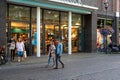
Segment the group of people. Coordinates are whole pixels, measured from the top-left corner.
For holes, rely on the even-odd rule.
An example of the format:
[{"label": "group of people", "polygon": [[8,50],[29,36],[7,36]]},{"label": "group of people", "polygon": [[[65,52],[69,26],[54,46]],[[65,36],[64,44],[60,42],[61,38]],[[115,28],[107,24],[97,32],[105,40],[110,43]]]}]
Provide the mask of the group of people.
[{"label": "group of people", "polygon": [[12,37],[9,42],[10,46],[9,48],[11,52],[11,60],[12,62],[15,58],[15,51],[17,51],[18,58],[18,62],[22,61],[23,59],[23,55],[25,50],[26,52],[25,47],[25,42],[21,39],[23,38],[18,38],[18,39],[17,43],[14,38],[15,37]]},{"label": "group of people", "polygon": [[[48,59],[48,65],[46,66],[50,66],[50,61],[52,57],[53,61],[53,69],[58,69],[58,61],[61,63],[62,67],[63,68],[64,68],[64,64],[61,60],[61,56],[63,52],[63,45],[60,40],[54,39],[56,40],[51,40],[50,47],[49,45]],[[26,51],[25,44],[25,42],[21,39],[23,38],[19,38],[17,39],[19,40],[15,41],[14,37],[12,37],[9,42],[10,46],[9,48],[11,52],[11,61],[14,60],[15,56],[15,51],[17,51],[18,58],[18,62],[21,62],[23,59],[24,51]]]},{"label": "group of people", "polygon": [[64,68],[64,64],[61,60],[61,56],[63,52],[63,45],[60,40],[58,40],[54,39],[56,40],[51,40],[49,48],[48,57],[48,62],[47,66],[50,66],[50,61],[52,57],[53,63],[52,67],[53,65],[53,69],[58,69],[58,61],[61,63],[62,67],[63,68]]}]

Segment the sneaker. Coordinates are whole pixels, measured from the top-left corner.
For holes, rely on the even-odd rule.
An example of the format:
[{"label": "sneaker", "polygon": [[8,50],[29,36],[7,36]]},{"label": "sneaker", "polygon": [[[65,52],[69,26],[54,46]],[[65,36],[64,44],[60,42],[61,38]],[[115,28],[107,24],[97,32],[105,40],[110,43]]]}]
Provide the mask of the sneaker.
[{"label": "sneaker", "polygon": [[57,67],[53,67],[53,69],[59,69]]}]

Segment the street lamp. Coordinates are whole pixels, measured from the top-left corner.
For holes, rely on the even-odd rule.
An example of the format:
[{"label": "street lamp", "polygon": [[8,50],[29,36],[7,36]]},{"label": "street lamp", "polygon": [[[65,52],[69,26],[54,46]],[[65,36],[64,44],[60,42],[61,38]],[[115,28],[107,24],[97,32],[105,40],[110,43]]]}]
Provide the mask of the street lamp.
[{"label": "street lamp", "polygon": [[[106,15],[105,24],[105,28],[107,25],[107,14],[108,6],[108,2],[109,1],[105,0],[104,5],[106,11]],[[105,43],[106,53],[106,55],[108,51],[107,42],[107,36],[105,36]]]}]

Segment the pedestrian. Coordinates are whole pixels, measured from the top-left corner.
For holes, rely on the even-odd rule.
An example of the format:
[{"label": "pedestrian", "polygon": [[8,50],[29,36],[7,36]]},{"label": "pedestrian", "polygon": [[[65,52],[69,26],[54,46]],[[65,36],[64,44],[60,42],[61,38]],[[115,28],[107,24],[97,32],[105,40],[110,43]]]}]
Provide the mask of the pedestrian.
[{"label": "pedestrian", "polygon": [[16,46],[18,57],[18,62],[21,62],[19,61],[23,60],[23,53],[25,49],[24,43],[21,38],[19,38],[17,44],[16,42]]},{"label": "pedestrian", "polygon": [[29,44],[30,46],[28,38],[24,43],[27,56],[29,56],[30,55],[29,50]]},{"label": "pedestrian", "polygon": [[11,37],[10,42],[9,40],[11,54],[11,61],[13,61],[15,57],[15,46],[16,42],[14,38],[15,37]]},{"label": "pedestrian", "polygon": [[56,49],[53,41],[50,42],[50,43],[48,55],[48,66],[50,66],[50,61],[52,57],[53,62],[53,66],[52,64],[53,68],[55,64],[55,49]]},{"label": "pedestrian", "polygon": [[63,52],[63,45],[60,40],[57,40],[58,44],[57,42],[56,49],[56,53],[55,51],[56,57],[56,66],[52,69],[58,69],[58,61],[61,63],[62,67],[63,68],[64,68],[64,64],[61,60],[61,56]]}]

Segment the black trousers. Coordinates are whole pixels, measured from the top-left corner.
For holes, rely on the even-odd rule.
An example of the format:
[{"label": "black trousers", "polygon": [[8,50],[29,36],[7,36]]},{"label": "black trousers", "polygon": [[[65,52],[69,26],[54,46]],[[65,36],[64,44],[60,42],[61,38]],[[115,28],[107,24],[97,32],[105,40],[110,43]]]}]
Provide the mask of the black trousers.
[{"label": "black trousers", "polygon": [[60,62],[63,67],[64,65],[64,64],[61,60],[61,56],[58,54],[56,54],[56,68],[58,68],[58,60]]},{"label": "black trousers", "polygon": [[14,60],[15,56],[15,49],[13,50],[11,50],[11,61]]}]

